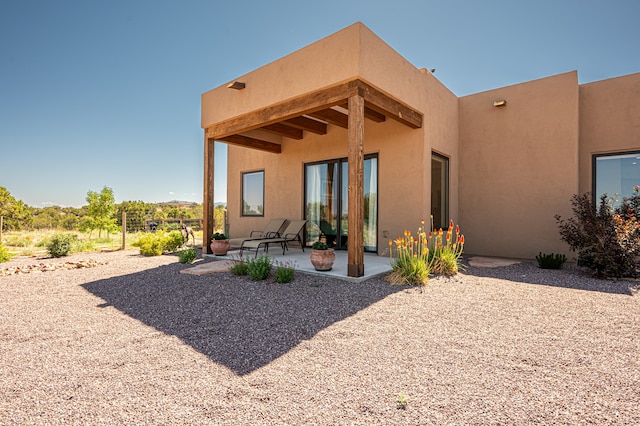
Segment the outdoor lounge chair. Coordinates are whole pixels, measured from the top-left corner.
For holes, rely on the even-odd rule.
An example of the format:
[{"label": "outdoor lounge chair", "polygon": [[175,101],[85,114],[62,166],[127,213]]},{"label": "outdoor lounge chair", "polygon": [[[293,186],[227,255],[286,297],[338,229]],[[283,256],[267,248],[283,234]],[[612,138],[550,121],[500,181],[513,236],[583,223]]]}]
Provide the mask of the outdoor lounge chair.
[{"label": "outdoor lounge chair", "polygon": [[285,225],[287,221],[286,219],[272,219],[266,226],[262,231],[257,230],[251,231],[248,237],[233,238],[229,240],[230,247],[241,247],[245,241],[260,239],[271,238],[276,238],[281,236],[281,232]]},{"label": "outdoor lounge chair", "polygon": [[283,256],[288,248],[288,243],[297,241],[304,252],[304,245],[301,235],[307,221],[305,220],[295,220],[290,222],[282,233],[282,237],[257,239],[248,240],[243,242],[240,251],[241,255],[244,250],[256,249],[256,257],[261,246],[267,253],[270,244],[280,244],[283,250]]}]

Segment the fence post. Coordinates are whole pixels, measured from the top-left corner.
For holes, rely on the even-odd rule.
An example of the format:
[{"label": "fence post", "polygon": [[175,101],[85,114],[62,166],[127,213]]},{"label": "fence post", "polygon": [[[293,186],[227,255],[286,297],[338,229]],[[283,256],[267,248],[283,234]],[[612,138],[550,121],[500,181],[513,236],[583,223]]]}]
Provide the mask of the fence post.
[{"label": "fence post", "polygon": [[122,213],[122,245],[121,249],[124,250],[126,249],[126,213],[124,210]]},{"label": "fence post", "polygon": [[2,241],[2,237],[3,221],[3,216],[0,216],[0,244]]}]

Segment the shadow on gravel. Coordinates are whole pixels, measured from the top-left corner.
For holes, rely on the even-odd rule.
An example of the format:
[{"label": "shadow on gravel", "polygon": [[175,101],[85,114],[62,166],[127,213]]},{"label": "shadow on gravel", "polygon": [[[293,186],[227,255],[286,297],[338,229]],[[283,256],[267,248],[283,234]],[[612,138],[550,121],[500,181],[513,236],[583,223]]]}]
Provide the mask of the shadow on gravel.
[{"label": "shadow on gravel", "polygon": [[465,261],[465,269],[461,272],[466,275],[481,277],[488,277],[530,284],[541,285],[614,294],[619,294],[632,296],[640,290],[640,281],[628,280],[616,280],[596,279],[584,271],[571,265],[560,270],[547,270],[539,268],[534,262],[524,262],[506,267],[492,268],[471,267]]},{"label": "shadow on gravel", "polygon": [[239,375],[245,375],[268,364],[330,325],[342,320],[404,288],[391,285],[375,278],[358,284],[297,273],[294,281],[289,284],[277,284],[270,280],[254,282],[247,277],[236,277],[227,272],[198,276],[178,273],[187,266],[177,263],[132,274],[115,277],[84,284],[83,288],[106,301],[96,306],[100,308],[112,306],[130,316],[162,332],[176,336],[214,361],[227,367]]}]

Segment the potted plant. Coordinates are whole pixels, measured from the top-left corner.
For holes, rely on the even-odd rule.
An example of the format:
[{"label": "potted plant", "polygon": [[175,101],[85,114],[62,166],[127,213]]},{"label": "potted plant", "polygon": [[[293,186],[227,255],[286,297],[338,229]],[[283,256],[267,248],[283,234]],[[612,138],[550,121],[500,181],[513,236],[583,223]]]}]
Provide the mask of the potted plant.
[{"label": "potted plant", "polygon": [[312,246],[312,252],[310,258],[312,264],[317,271],[328,271],[332,269],[335,260],[335,256],[334,249],[328,247],[325,243],[320,241],[315,241]]},{"label": "potted plant", "polygon": [[226,235],[222,233],[217,232],[212,235],[211,249],[213,253],[217,256],[222,256],[227,254],[229,247],[229,241]]}]

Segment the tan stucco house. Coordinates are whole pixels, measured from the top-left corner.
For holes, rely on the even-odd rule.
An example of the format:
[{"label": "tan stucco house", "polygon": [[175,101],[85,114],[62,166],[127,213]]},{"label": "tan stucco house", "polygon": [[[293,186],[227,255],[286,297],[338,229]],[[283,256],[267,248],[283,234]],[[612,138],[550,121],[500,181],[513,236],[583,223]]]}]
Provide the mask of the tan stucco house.
[{"label": "tan stucco house", "polygon": [[448,226],[450,217],[459,223],[466,239],[465,253],[512,258],[534,258],[539,251],[568,253],[566,245],[560,240],[554,215],[571,216],[570,197],[577,193],[629,193],[640,181],[640,73],[581,85],[575,71],[458,98],[428,70],[413,66],[360,22],[203,94],[201,121],[205,134],[204,200],[205,236],[202,249],[209,253],[209,241],[213,228],[213,189],[214,141],[228,143],[227,205],[230,236],[244,236],[275,218],[308,219],[305,235],[307,245],[321,237],[338,249],[347,249],[349,276],[364,275],[364,251],[382,253],[388,249],[387,241],[417,227],[421,219],[433,214],[436,228]]}]

